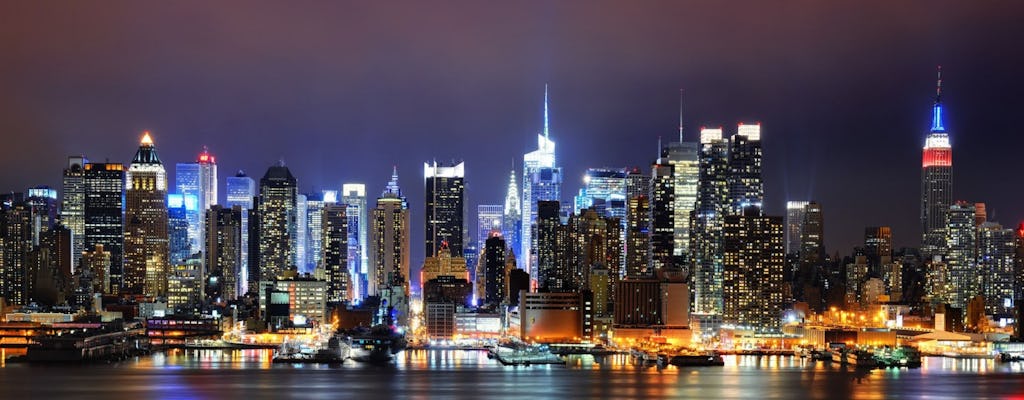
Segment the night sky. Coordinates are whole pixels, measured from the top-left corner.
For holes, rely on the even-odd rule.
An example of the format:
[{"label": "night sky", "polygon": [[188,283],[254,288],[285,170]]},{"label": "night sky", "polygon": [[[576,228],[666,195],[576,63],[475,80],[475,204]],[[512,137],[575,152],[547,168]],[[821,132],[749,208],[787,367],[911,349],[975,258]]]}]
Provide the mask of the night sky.
[{"label": "night sky", "polygon": [[892,225],[896,246],[916,246],[919,241],[920,152],[929,123],[937,64],[942,64],[948,127],[954,148],[954,198],[986,202],[996,221],[1015,226],[1024,216],[1018,162],[1024,143],[1024,2],[836,2],[570,2],[240,2],[59,2],[5,1],[0,12],[0,191],[19,191],[40,183],[58,188],[67,155],[84,154],[94,161],[130,162],[142,130],[150,130],[173,181],[173,163],[193,160],[204,144],[218,159],[221,183],[240,168],[258,180],[271,164],[282,158],[298,179],[301,192],[339,188],[342,182],[365,182],[372,200],[382,190],[395,164],[413,209],[413,266],[422,262],[423,161],[465,160],[472,233],[477,203],[501,204],[512,162],[521,175],[522,154],[535,148],[542,121],[543,86],[550,83],[552,136],[567,177],[563,201],[578,191],[586,167],[649,165],[656,155],[658,137],[676,139],[679,88],[685,89],[685,138],[695,141],[700,126],[724,126],[730,135],[739,121],[762,122],[767,212],[782,215],[786,199],[816,199],[824,205],[827,251],[849,254],[867,225]]}]

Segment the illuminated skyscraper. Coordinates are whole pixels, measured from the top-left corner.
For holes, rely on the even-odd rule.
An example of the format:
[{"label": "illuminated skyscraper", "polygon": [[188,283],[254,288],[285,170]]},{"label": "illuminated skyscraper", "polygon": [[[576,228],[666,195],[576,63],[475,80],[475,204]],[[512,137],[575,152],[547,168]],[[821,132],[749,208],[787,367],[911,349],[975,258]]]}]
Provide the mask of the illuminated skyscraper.
[{"label": "illuminated skyscraper", "polygon": [[123,279],[124,213],[125,171],[123,164],[117,163],[86,163],[85,168],[86,193],[85,198],[85,236],[84,245],[86,251],[94,251],[98,245],[102,245],[103,251],[109,253],[109,275],[105,278],[109,281],[111,294],[119,293]]},{"label": "illuminated skyscraper", "polygon": [[486,240],[482,248],[483,258],[483,270],[484,276],[477,278],[484,281],[484,292],[481,296],[483,299],[482,303],[496,306],[503,302],[507,297],[507,284],[508,278],[506,274],[506,244],[499,231],[490,232],[490,237]]},{"label": "illuminated skyscraper", "polygon": [[534,239],[532,235],[533,226],[537,218],[537,201],[560,201],[562,178],[562,169],[557,166],[555,154],[555,144],[549,136],[548,91],[545,85],[543,133],[538,135],[538,149],[524,155],[522,200],[521,205],[523,207],[521,245],[523,263],[522,268],[528,272],[533,279],[538,279],[537,270],[533,266],[537,257],[533,245]]},{"label": "illuminated skyscraper", "polygon": [[652,167],[652,192],[650,200],[651,212],[651,232],[650,236],[651,250],[649,268],[654,269],[660,269],[673,264],[672,259],[674,253],[673,249],[675,244],[674,235],[676,226],[674,221],[675,215],[675,182],[673,166],[660,158]]},{"label": "illuminated skyscraper", "polygon": [[242,217],[242,207],[237,205],[230,208],[213,205],[206,213],[206,272],[206,292],[207,298],[214,300],[228,301],[235,300],[239,295],[241,268],[242,231],[241,227]]},{"label": "illuminated skyscraper", "polygon": [[465,205],[464,162],[450,167],[441,166],[435,163],[424,163],[425,195],[425,254],[429,257],[435,257],[442,244],[446,242],[452,257],[463,258],[463,243],[465,228]]},{"label": "illuminated skyscraper", "polygon": [[504,205],[477,205],[477,248],[482,255],[487,239],[491,236],[491,231],[497,230],[498,232],[502,232],[502,226],[504,210]]},{"label": "illuminated skyscraper", "polygon": [[349,183],[342,186],[342,197],[341,202],[346,205],[346,213],[348,220],[347,230],[348,236],[348,251],[347,260],[357,298],[366,297],[369,277],[367,254],[367,231],[368,219],[366,191],[364,184]]},{"label": "illuminated skyscraper", "polygon": [[651,249],[650,220],[651,214],[649,196],[640,195],[629,199],[627,215],[628,220],[626,238],[626,255],[625,260],[626,267],[625,271],[626,277],[635,278],[648,276],[650,269],[650,253]]},{"label": "illuminated skyscraper", "polygon": [[760,124],[752,125],[742,123],[738,125],[737,133],[731,137],[729,149],[728,188],[728,197],[730,205],[730,212],[736,214],[742,213],[743,209],[749,206],[762,207],[764,194],[761,163],[762,157],[762,148],[760,138]]},{"label": "illuminated skyscraper", "polygon": [[723,230],[724,217],[728,208],[728,188],[727,177],[729,169],[729,163],[727,143],[723,139],[721,128],[712,129],[701,128],[700,174],[697,198],[694,211],[691,215],[691,257],[693,268],[694,296],[693,311],[700,314],[722,314],[722,260]]},{"label": "illuminated skyscraper", "polygon": [[694,209],[696,201],[700,167],[699,163],[700,143],[696,142],[687,142],[683,140],[682,102],[680,98],[679,133],[679,141],[666,144],[662,149],[662,160],[673,166],[674,206],[674,217],[673,222],[675,227],[673,235],[674,244],[673,249],[674,255],[679,256],[689,257],[690,239],[690,214]]},{"label": "illuminated skyscraper", "polygon": [[217,204],[217,167],[215,161],[215,157],[209,154],[208,150],[204,147],[194,163],[176,163],[176,191],[184,195],[187,203],[195,199],[199,202],[194,206],[186,203],[186,212],[189,225],[189,234],[190,246],[193,252],[202,251],[205,244],[204,236],[205,211],[212,205]]},{"label": "illuminated skyscraper", "polygon": [[802,230],[805,208],[809,201],[787,201],[786,228],[786,251],[787,255],[794,254],[799,254],[801,247]]},{"label": "illuminated skyscraper", "polygon": [[741,215],[729,215],[724,218],[724,286],[724,299],[723,322],[751,327],[769,332],[780,332],[783,306],[783,277],[785,261],[782,217],[763,216],[758,207],[747,207]]},{"label": "illuminated skyscraper", "polygon": [[167,276],[169,268],[168,218],[167,203],[167,182],[165,169],[157,154],[149,132],[145,132],[137,152],[126,174],[124,246],[124,288],[128,293],[141,294],[148,296],[162,296],[167,294]]},{"label": "illuminated skyscraper", "polygon": [[522,259],[522,242],[520,239],[522,232],[522,206],[518,191],[514,168],[510,174],[510,179],[506,194],[503,213],[502,230],[502,235],[506,243],[512,251],[515,257],[514,258]]},{"label": "illuminated skyscraper", "polygon": [[573,291],[574,277],[572,271],[573,267],[565,256],[570,253],[568,229],[562,226],[560,219],[560,204],[556,201],[539,201],[538,206],[538,217],[536,221],[536,244],[538,280],[538,284],[541,290],[557,292],[564,291]]},{"label": "illuminated skyscraper", "polygon": [[188,235],[188,227],[186,203],[182,194],[178,193],[173,193],[168,195],[168,230],[169,252],[169,264],[174,265],[181,264],[192,255],[191,247]]},{"label": "illuminated skyscraper", "polygon": [[948,134],[943,124],[941,96],[941,66],[938,71],[938,76],[935,101],[933,107],[931,128],[924,145],[922,163],[921,198],[922,249],[922,255],[927,259],[935,255],[945,255],[946,234],[942,231],[946,226],[946,214],[952,204],[952,151]]},{"label": "illuminated skyscraper", "polygon": [[322,223],[323,209],[326,204],[337,203],[338,192],[333,190],[325,190],[319,193],[314,193],[306,194],[306,221],[305,225],[306,237],[306,256],[303,261],[301,269],[306,272],[313,273],[318,268],[322,268],[323,239],[322,236]]},{"label": "illuminated skyscraper", "polygon": [[0,205],[0,295],[10,304],[26,305],[30,299],[30,283],[31,279],[29,255],[33,248],[32,237],[33,221],[31,209],[22,199],[5,199]]},{"label": "illuminated skyscraper", "polygon": [[993,222],[983,222],[978,229],[978,270],[982,276],[982,285],[987,314],[1011,318],[1017,299],[1014,288],[1015,258],[1017,249],[1016,234],[1013,229],[1004,229],[1000,224]]},{"label": "illuminated skyscraper", "polygon": [[259,194],[259,202],[256,208],[258,213],[258,262],[259,277],[249,277],[249,281],[271,281],[281,276],[284,271],[294,268],[295,252],[293,245],[296,235],[296,213],[297,183],[295,178],[282,163],[270,167],[260,181]]},{"label": "illuminated skyscraper", "polygon": [[937,299],[949,303],[954,307],[964,309],[971,298],[982,293],[981,287],[984,274],[979,274],[976,269],[977,263],[977,228],[975,224],[975,204],[964,202],[957,202],[951,206],[945,214],[946,224],[944,231],[946,235],[946,243],[944,247],[947,253],[949,295],[949,299]]},{"label": "illuminated skyscraper", "polygon": [[61,213],[62,224],[70,229],[72,236],[72,264],[76,269],[85,247],[85,200],[86,194],[85,171],[84,167],[89,161],[83,156],[70,156],[68,160],[68,167],[64,170],[62,182],[63,186]]},{"label": "illuminated skyscraper", "polygon": [[347,215],[346,211],[347,206],[343,203],[330,203],[323,206],[322,226],[323,252],[322,256],[327,284],[327,302],[338,302],[352,299],[351,276],[347,260],[350,247],[348,241],[351,236],[347,228],[351,219]]},{"label": "illuminated skyscraper", "polygon": [[801,258],[802,262],[811,266],[818,266],[822,264],[825,258],[824,237],[824,224],[823,213],[821,205],[815,201],[811,201],[805,206],[803,223],[801,229]]},{"label": "illuminated skyscraper", "polygon": [[249,232],[249,219],[250,213],[254,205],[254,199],[257,194],[256,190],[255,181],[240,170],[235,176],[227,178],[226,187],[227,200],[225,204],[226,207],[240,206],[242,215],[241,232],[241,261],[239,283],[239,290],[238,294],[242,295],[248,292],[249,272],[250,271],[249,256],[250,241]]},{"label": "illuminated skyscraper", "polygon": [[295,237],[293,245],[295,256],[292,265],[294,265],[298,273],[309,273],[313,271],[307,270],[307,263],[309,258],[307,250],[309,233],[307,228],[308,220],[308,205],[306,195],[302,194],[296,194],[295,219]]},{"label": "illuminated skyscraper", "polygon": [[411,278],[410,274],[411,228],[410,212],[407,201],[398,185],[397,168],[394,168],[391,180],[377,201],[372,213],[370,231],[370,246],[369,257],[370,265],[373,270],[373,277],[370,287],[372,296],[378,294],[383,288],[400,280],[402,285],[408,291]]}]

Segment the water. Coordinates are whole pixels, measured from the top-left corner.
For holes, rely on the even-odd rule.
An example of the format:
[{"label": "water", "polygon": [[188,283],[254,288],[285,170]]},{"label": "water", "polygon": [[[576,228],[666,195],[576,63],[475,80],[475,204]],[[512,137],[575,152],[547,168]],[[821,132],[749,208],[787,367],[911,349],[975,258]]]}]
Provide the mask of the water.
[{"label": "water", "polygon": [[857,370],[791,357],[726,356],[726,367],[678,368],[641,367],[632,365],[627,356],[607,357],[598,365],[591,356],[571,357],[567,366],[504,367],[477,351],[404,351],[391,365],[369,365],[349,361],[340,366],[271,364],[268,350],[176,350],[113,364],[89,365],[40,365],[8,364],[0,369],[0,399],[224,399],[233,398],[256,399],[302,398],[319,399],[354,398],[368,399],[501,398],[541,399],[558,398],[684,398],[745,399],[846,398],[869,399],[908,398],[1004,398],[1024,395],[1024,365],[995,363],[991,360],[962,360],[928,357],[920,369]]}]

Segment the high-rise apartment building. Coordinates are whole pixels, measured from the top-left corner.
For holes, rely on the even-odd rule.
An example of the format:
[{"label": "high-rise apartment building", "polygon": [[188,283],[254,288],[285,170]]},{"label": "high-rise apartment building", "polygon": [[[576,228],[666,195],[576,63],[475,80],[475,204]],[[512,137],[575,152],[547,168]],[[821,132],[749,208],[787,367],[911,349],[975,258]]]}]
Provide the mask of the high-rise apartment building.
[{"label": "high-rise apartment building", "polygon": [[205,264],[206,290],[207,298],[215,300],[228,301],[236,299],[240,295],[245,293],[240,292],[242,261],[242,208],[238,205],[227,208],[217,205],[213,205],[206,212],[206,260]]},{"label": "high-rise apartment building", "polygon": [[86,194],[85,199],[85,236],[84,245],[86,251],[95,251],[98,245],[102,245],[103,251],[108,252],[110,260],[108,280],[110,284],[110,294],[118,294],[122,285],[123,257],[125,170],[124,165],[119,163],[86,163],[85,170]]},{"label": "high-rise apartment building", "polygon": [[728,181],[728,196],[731,212],[737,214],[742,213],[745,208],[751,206],[762,207],[764,193],[761,162],[762,158],[761,131],[760,124],[746,124],[740,123],[737,129],[737,133],[730,138],[727,183]]},{"label": "high-rise apartment building", "polygon": [[722,314],[722,247],[723,241],[722,232],[725,214],[728,208],[728,183],[729,161],[727,144],[723,137],[721,128],[701,128],[700,175],[696,202],[694,211],[691,215],[691,251],[692,255],[694,295],[693,312],[701,314]]},{"label": "high-rise apartment building", "polygon": [[752,327],[756,329],[771,332],[780,332],[783,306],[783,277],[785,262],[783,224],[782,217],[764,216],[758,207],[747,207],[742,215],[726,215],[724,225],[724,251],[723,271],[724,281],[723,287],[724,299],[723,322]]},{"label": "high-rise apartment building", "polygon": [[228,177],[226,183],[226,207],[240,206],[242,210],[241,237],[241,270],[239,278],[239,296],[248,292],[248,288],[250,265],[249,261],[250,259],[249,250],[250,246],[249,227],[250,213],[254,206],[254,199],[257,195],[256,186],[255,181],[241,170],[234,176]]},{"label": "high-rise apartment building", "polygon": [[343,203],[331,203],[323,205],[322,230],[321,236],[323,241],[322,256],[327,284],[327,302],[336,302],[351,300],[351,276],[347,258],[350,253],[348,240],[352,237],[348,231],[348,225],[351,220],[347,214],[347,206]]},{"label": "high-rise apartment building", "polygon": [[964,309],[971,298],[982,293],[981,287],[983,275],[976,272],[977,258],[977,228],[975,224],[975,209],[974,204],[965,202],[958,202],[949,207],[945,214],[946,224],[944,231],[946,235],[946,242],[945,247],[948,272],[947,283],[949,287],[948,298],[938,300],[950,303],[953,307]]},{"label": "high-rise apartment building", "polygon": [[651,247],[649,267],[653,269],[660,269],[670,265],[674,265],[673,260],[675,240],[674,235],[676,225],[674,220],[675,216],[675,181],[673,165],[659,159],[652,167],[652,188],[650,200],[651,220],[650,239]]}]

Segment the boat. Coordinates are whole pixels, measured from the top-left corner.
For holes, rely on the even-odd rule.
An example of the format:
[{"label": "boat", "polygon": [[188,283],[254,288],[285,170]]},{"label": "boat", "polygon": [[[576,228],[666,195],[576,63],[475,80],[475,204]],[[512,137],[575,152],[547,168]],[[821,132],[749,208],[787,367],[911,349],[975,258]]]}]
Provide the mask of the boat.
[{"label": "boat", "polygon": [[406,348],[407,344],[405,336],[386,326],[378,326],[368,330],[364,329],[358,329],[348,333],[351,339],[351,358],[357,361],[370,362],[389,362],[394,359],[394,355],[400,352]]},{"label": "boat", "polygon": [[862,349],[848,349],[845,353],[846,364],[857,366],[857,367],[872,368],[879,366],[879,364],[875,357],[874,352],[869,351]]},{"label": "boat", "polygon": [[713,352],[703,354],[680,354],[671,357],[669,363],[678,367],[705,366],[724,366],[724,360],[721,355]]},{"label": "boat", "polygon": [[351,357],[351,350],[350,339],[341,335],[334,335],[328,339],[326,345],[318,348],[312,348],[304,344],[293,342],[284,342],[271,361],[275,363],[341,363]]}]

